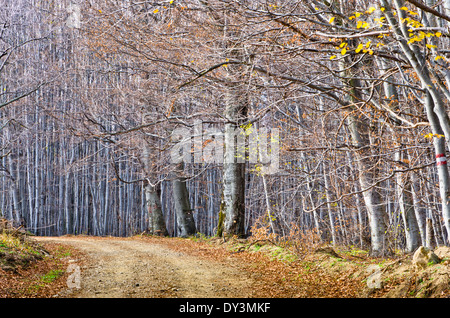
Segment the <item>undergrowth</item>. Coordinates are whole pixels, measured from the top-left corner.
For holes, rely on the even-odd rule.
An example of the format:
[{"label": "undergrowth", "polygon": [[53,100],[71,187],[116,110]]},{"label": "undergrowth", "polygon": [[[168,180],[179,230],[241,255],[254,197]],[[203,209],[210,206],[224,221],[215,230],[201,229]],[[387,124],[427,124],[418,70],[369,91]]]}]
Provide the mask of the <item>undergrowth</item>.
[{"label": "undergrowth", "polygon": [[27,266],[31,262],[35,260],[42,259],[46,252],[37,244],[30,240],[21,236],[16,236],[13,234],[2,232],[4,233],[0,233],[0,267],[7,270],[12,269],[14,270],[17,266]]}]

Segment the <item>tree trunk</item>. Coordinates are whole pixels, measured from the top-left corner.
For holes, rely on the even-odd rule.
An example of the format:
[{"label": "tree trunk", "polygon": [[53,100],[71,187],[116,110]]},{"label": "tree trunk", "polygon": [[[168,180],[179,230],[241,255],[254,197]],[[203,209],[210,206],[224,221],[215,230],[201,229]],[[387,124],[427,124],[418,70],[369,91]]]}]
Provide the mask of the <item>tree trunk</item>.
[{"label": "tree trunk", "polygon": [[437,116],[434,112],[434,104],[430,94],[426,93],[425,103],[427,115],[429,120],[432,132],[434,134],[433,141],[437,160],[436,160],[439,182],[441,205],[444,224],[447,231],[447,240],[449,240],[450,228],[450,185],[449,174],[446,160],[445,159],[445,142],[444,138],[437,137],[437,135],[442,135],[443,131],[441,130]]},{"label": "tree trunk", "polygon": [[433,227],[432,220],[429,218],[427,218],[426,221],[426,235],[425,246],[431,249],[435,248],[434,247],[433,236],[434,238],[433,231]]},{"label": "tree trunk", "polygon": [[334,210],[331,203],[332,199],[332,195],[330,190],[330,186],[329,177],[326,168],[325,164],[322,164],[323,172],[325,197],[326,197],[327,204],[327,208],[329,219],[331,234],[331,238],[332,240],[331,245],[335,245],[338,243],[337,240],[336,230],[335,217],[335,208]]},{"label": "tree trunk", "polygon": [[9,170],[11,179],[12,187],[11,189],[13,201],[13,215],[16,225],[19,225],[22,219],[22,211],[20,202],[19,198],[18,183],[18,179],[14,176],[13,176],[15,169],[11,156],[13,155],[11,153],[8,157]]},{"label": "tree trunk", "polygon": [[[376,187],[374,186],[375,176],[374,168],[369,155],[363,153],[365,152],[360,150],[356,152],[356,158],[359,170],[359,180],[361,188],[364,190],[363,197],[369,218],[369,223],[371,238],[371,253],[374,255],[381,255],[385,253],[385,234],[386,230],[385,219],[385,208],[382,202],[382,198]],[[362,141],[360,132],[362,128],[362,123],[352,116],[350,120],[350,131],[351,129],[353,139]],[[364,147],[361,143],[357,148]]]},{"label": "tree trunk", "polygon": [[[412,196],[410,189],[410,185],[409,181],[407,177],[404,173],[397,173],[396,177],[397,181],[396,187],[397,191],[398,201],[403,221],[405,233],[406,243],[406,252],[413,252],[419,245],[419,229],[417,223]],[[396,161],[401,161],[402,157],[400,151],[396,151]]]},{"label": "tree trunk", "polygon": [[168,234],[164,217],[162,212],[161,205],[161,195],[160,184],[154,186],[148,183],[145,187],[145,196],[148,214],[149,221],[148,222],[148,230],[150,234],[155,235],[163,236],[167,236]]},{"label": "tree trunk", "polygon": [[190,206],[189,197],[187,188],[186,183],[186,179],[183,175],[183,169],[184,163],[178,164],[172,181],[173,193],[173,198],[175,207],[175,211],[177,224],[177,232],[178,236],[183,237],[188,237],[193,235],[197,232],[193,215],[193,211]]},{"label": "tree trunk", "polygon": [[[148,211],[149,225],[148,229],[150,234],[155,235],[167,236],[168,234],[164,216],[162,211],[161,202],[161,187],[160,183],[155,186],[148,182],[145,186],[145,195],[147,210]],[[144,168],[146,173],[150,175],[150,149],[146,144],[143,149],[143,154]]]},{"label": "tree trunk", "polygon": [[245,145],[242,139],[246,137],[241,134],[240,127],[247,114],[247,102],[243,96],[239,94],[239,89],[235,88],[228,88],[225,104],[225,116],[229,122],[225,124],[225,136],[224,140],[225,146],[223,170],[223,195],[224,231],[224,235],[230,235],[245,236],[245,153],[243,149]]},{"label": "tree trunk", "polygon": [[[356,155],[357,166],[359,171],[359,182],[363,193],[363,197],[369,218],[369,223],[371,238],[371,253],[374,255],[382,255],[386,252],[385,239],[386,228],[385,219],[386,213],[382,198],[376,186],[374,186],[378,170],[376,166],[377,160],[377,154],[372,152],[370,137],[370,124],[362,118],[360,118],[356,115],[350,115],[348,118],[348,125],[353,145],[356,149],[355,153]],[[353,88],[362,87],[357,79],[350,79],[348,84]],[[358,99],[352,97],[352,102],[358,103]],[[353,96],[357,95],[356,89],[353,89]]]},{"label": "tree trunk", "polygon": [[[420,199],[420,190],[419,179],[414,171],[410,173],[411,189],[414,209],[416,214],[416,219],[418,226],[421,239],[421,245],[425,245],[426,238],[425,236],[426,230],[425,219],[425,215],[426,211]],[[410,157],[409,161],[412,162]]]}]

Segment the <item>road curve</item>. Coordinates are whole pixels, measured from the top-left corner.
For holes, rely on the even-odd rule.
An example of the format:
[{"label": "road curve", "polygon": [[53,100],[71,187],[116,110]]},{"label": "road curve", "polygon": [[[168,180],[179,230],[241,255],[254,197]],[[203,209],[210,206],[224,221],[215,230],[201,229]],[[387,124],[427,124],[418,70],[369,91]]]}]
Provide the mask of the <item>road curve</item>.
[{"label": "road curve", "polygon": [[[70,277],[69,287],[58,295],[62,297],[87,298],[131,298],[135,297],[144,298],[170,298],[174,297],[189,298],[209,298],[250,297],[252,279],[244,272],[228,264],[202,259],[173,250],[167,246],[149,241],[137,240],[125,238],[68,237],[35,237],[40,243],[53,242],[72,246],[81,251],[88,258],[82,265],[78,265],[76,260],[71,260]],[[75,278],[77,265],[80,274],[78,284]]]}]

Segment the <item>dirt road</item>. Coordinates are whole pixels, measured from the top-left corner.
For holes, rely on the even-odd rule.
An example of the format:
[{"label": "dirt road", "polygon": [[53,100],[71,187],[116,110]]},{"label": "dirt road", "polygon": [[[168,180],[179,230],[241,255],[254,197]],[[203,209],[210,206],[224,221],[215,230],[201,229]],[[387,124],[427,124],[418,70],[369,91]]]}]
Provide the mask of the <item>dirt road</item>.
[{"label": "dirt road", "polygon": [[[112,298],[116,297],[127,298],[138,297],[142,298],[147,297],[155,298],[184,297],[206,298],[211,297],[251,297],[248,294],[251,289],[252,281],[245,273],[225,262],[217,262],[202,259],[173,250],[166,246],[149,241],[115,238],[65,237],[36,237],[39,242],[51,242],[71,245],[86,255],[87,259],[85,263],[79,267],[80,271],[79,288],[73,280],[72,288],[68,288],[58,295],[65,297],[101,298],[105,297]],[[71,260],[71,271],[77,266],[77,259]]]}]

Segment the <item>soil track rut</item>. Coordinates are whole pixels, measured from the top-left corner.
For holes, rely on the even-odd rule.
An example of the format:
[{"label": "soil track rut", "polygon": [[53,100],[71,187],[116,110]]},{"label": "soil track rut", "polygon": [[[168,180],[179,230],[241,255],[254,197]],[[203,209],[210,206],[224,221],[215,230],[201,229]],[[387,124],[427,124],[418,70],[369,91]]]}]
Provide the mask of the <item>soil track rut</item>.
[{"label": "soil track rut", "polygon": [[[59,295],[64,297],[99,298],[105,297],[110,298],[118,297],[122,298],[139,297],[161,298],[178,297],[207,298],[250,297],[249,292],[251,290],[252,280],[246,273],[227,263],[202,259],[173,250],[166,246],[154,242],[119,238],[61,237],[35,237],[40,242],[59,243],[72,246],[81,251],[88,258],[80,267],[80,288],[68,288]],[[77,260],[73,260],[73,264],[77,265]]]}]

